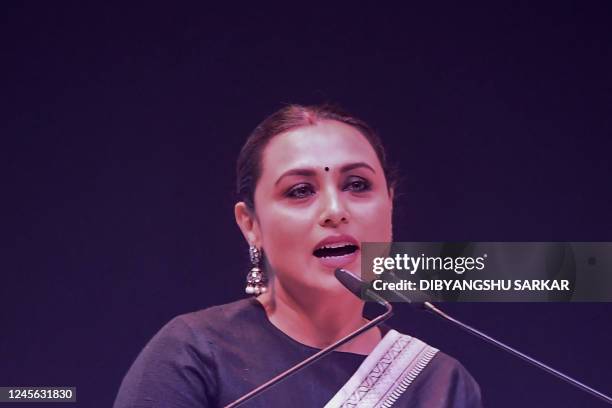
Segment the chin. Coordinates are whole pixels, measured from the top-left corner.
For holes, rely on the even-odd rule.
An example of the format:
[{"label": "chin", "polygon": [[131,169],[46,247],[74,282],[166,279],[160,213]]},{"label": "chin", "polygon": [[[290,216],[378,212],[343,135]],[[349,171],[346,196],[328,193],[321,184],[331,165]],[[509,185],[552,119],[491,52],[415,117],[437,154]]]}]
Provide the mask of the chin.
[{"label": "chin", "polygon": [[[334,273],[336,269],[326,269],[323,274],[319,275],[315,282],[313,280],[312,285],[313,289],[321,290],[334,296],[341,296],[348,295],[353,296],[336,278]],[[349,266],[342,268],[354,272]],[[361,274],[357,273],[357,277]]]},{"label": "chin", "polygon": [[353,262],[343,265],[338,266],[334,265],[332,266],[322,265],[317,258],[314,262],[310,262],[307,267],[303,270],[303,274],[285,282],[290,285],[299,292],[308,292],[312,294],[319,292],[325,292],[326,294],[333,294],[333,296],[342,296],[351,293],[335,278],[335,270],[339,267],[347,270],[353,273],[357,276],[361,276],[360,262]]}]

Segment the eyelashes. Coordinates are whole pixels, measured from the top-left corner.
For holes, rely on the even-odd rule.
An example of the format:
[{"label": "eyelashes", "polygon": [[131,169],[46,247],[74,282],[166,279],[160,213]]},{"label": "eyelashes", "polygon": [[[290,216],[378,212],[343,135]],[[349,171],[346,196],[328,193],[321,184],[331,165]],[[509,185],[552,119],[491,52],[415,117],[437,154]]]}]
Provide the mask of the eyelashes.
[{"label": "eyelashes", "polygon": [[295,186],[288,190],[285,195],[290,198],[299,199],[305,198],[309,196],[314,194],[314,188],[309,184],[303,183]]},{"label": "eyelashes", "polygon": [[[360,193],[369,191],[373,188],[371,182],[361,177],[351,176],[345,182],[342,187],[342,191],[351,191],[356,193]],[[316,194],[315,187],[309,183],[300,183],[290,188],[285,194],[286,197],[294,199],[303,199]]]},{"label": "eyelashes", "polygon": [[371,189],[371,183],[367,180],[360,177],[351,177],[347,182],[347,186],[342,190],[350,190],[355,192],[359,192],[370,191]]}]

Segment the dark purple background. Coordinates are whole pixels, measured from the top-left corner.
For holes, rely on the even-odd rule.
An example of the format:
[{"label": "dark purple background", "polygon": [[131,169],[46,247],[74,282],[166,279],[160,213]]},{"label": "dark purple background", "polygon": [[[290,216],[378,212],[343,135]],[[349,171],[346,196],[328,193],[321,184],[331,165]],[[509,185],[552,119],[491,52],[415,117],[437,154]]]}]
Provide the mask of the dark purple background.
[{"label": "dark purple background", "polygon": [[[381,5],[358,9],[295,3],[285,8],[246,10],[236,4],[229,10],[176,3],[97,7],[55,2],[1,5],[2,49],[2,170],[0,385],[77,385],[80,407],[110,407],[122,377],[145,342],[173,315],[241,298],[248,252],[232,216],[235,158],[245,137],[260,120],[286,102],[337,101],[378,127],[403,176],[395,223],[395,240],[594,240],[611,241],[610,147],[612,95],[611,2],[509,2],[504,5],[431,4],[397,9]],[[611,304],[452,304],[445,307],[463,320],[610,394],[612,360]],[[431,317],[401,306],[394,323],[397,328],[418,336],[461,360],[479,381],[488,407],[597,407],[605,404]]]}]

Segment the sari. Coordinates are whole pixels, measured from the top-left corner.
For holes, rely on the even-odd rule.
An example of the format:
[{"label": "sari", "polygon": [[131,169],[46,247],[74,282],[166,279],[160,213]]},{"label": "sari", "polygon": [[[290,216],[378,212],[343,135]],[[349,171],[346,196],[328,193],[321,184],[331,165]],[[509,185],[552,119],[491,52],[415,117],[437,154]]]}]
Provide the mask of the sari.
[{"label": "sari", "polygon": [[407,389],[434,357],[439,350],[430,346],[416,338],[401,334],[394,330],[390,330],[364,361],[355,373],[324,407],[327,408],[365,408],[376,407],[384,408],[391,407]]},{"label": "sari", "polygon": [[[114,408],[212,408],[223,407],[292,366],[319,351],[296,341],[277,328],[269,321],[261,304],[256,299],[244,299],[239,301],[185,314],[174,318],[155,335],[141,351],[124,378],[114,404]],[[464,367],[453,358],[413,337],[382,327],[383,338],[368,356],[346,352],[333,352],[244,404],[244,408],[255,407],[282,407],[301,408],[324,407],[384,407],[481,408],[479,386]]]}]

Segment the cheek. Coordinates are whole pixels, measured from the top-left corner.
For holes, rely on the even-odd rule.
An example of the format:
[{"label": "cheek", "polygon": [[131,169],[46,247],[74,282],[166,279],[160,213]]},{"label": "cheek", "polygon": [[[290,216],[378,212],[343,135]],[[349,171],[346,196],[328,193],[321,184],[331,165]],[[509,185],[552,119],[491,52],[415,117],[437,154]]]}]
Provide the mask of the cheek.
[{"label": "cheek", "polygon": [[358,214],[354,219],[362,224],[366,232],[365,238],[369,241],[380,242],[388,242],[392,240],[392,206],[390,200],[382,199],[370,203],[361,207]]},{"label": "cheek", "polygon": [[285,263],[285,260],[295,260],[296,251],[300,251],[306,245],[304,238],[309,236],[312,226],[312,219],[308,211],[292,211],[284,207],[271,205],[267,207],[265,213],[261,214],[260,218],[262,238],[262,245],[269,261],[273,266]]}]

